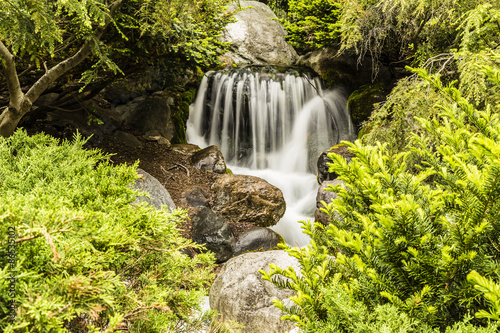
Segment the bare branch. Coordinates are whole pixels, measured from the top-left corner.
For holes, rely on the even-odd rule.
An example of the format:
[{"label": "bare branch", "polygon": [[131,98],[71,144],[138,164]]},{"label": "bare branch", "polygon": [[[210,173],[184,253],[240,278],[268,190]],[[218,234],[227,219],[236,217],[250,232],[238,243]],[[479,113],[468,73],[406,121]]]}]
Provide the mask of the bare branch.
[{"label": "bare branch", "polygon": [[109,12],[103,25],[99,26],[95,31],[93,37],[93,41],[86,41],[81,48],[72,56],[59,63],[47,71],[29,90],[26,94],[29,100],[33,103],[50,85],[53,82],[70,70],[75,67],[91,54],[91,43],[100,39],[108,25],[111,23],[111,18],[115,12],[123,2],[123,0],[114,1],[109,8]]},{"label": "bare branch", "polygon": [[[23,97],[23,93],[21,88],[15,65],[14,56],[7,48],[4,43],[0,39],[0,56],[4,59],[5,63],[4,73],[10,97],[11,104],[14,103],[19,103]],[[18,106],[19,105],[15,105],[17,110]]]}]

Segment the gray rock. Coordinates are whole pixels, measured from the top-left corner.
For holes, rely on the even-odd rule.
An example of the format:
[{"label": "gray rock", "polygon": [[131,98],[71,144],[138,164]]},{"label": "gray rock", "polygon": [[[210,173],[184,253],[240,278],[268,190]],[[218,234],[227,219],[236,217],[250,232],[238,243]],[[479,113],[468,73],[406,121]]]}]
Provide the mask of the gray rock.
[{"label": "gray rock", "polygon": [[206,248],[214,253],[218,263],[224,262],[233,256],[235,245],[235,239],[231,229],[224,219],[216,215],[213,211],[206,207],[201,207],[195,214],[192,219],[193,223],[193,233],[192,237],[193,241],[199,244],[204,244]]},{"label": "gray rock", "polygon": [[[329,203],[337,197],[337,193],[327,190],[326,189],[331,185],[344,185],[346,182],[336,179],[332,181],[324,181],[319,188],[317,193],[316,202],[315,221],[321,223],[326,226],[332,222],[332,218],[326,213],[319,209],[324,208],[322,201]],[[340,216],[335,212],[335,219],[342,220]]]},{"label": "gray rock", "polygon": [[219,147],[215,145],[210,146],[195,152],[191,157],[191,163],[194,168],[207,171],[223,174],[226,172],[226,164],[222,153]]},{"label": "gray rock", "polygon": [[146,202],[154,206],[158,209],[162,209],[162,205],[166,205],[166,207],[170,212],[176,209],[175,204],[166,188],[155,178],[145,171],[139,168],[137,170],[138,174],[143,176],[141,178],[137,179],[133,187],[136,191],[137,190],[143,191],[149,194],[149,198],[145,196],[138,197],[135,202],[142,201]]},{"label": "gray rock", "polygon": [[246,175],[234,175],[226,174],[220,176],[214,183],[211,188],[214,193],[213,203],[212,207],[214,211],[230,221],[246,222],[265,227],[275,225],[285,213],[286,205],[281,190],[262,179],[257,177]]},{"label": "gray rock", "polygon": [[208,207],[209,205],[209,201],[202,188],[198,187],[192,187],[182,193],[181,201],[186,204],[192,207],[196,207],[203,206]]},{"label": "gray rock", "polygon": [[[299,57],[297,61],[297,65],[304,66],[311,68],[323,78],[327,86],[342,85],[352,89],[356,89],[363,85],[374,81],[372,62],[370,57],[366,56],[360,64],[358,61],[358,56],[345,52],[339,55],[338,49],[330,48],[321,49],[313,51]],[[377,74],[377,81],[384,82],[391,86],[395,80],[395,78],[388,67],[381,66]]]},{"label": "gray rock", "polygon": [[236,256],[246,252],[261,251],[266,251],[277,247],[277,246],[281,241],[282,239],[280,235],[274,231],[268,228],[262,227],[255,227],[246,231],[240,235],[235,247],[234,256]]},{"label": "gray rock", "polygon": [[136,148],[142,147],[142,143],[138,140],[138,138],[131,134],[126,132],[120,131],[116,131],[114,134],[114,138],[118,141],[127,146],[132,147],[138,147]]},{"label": "gray rock", "polygon": [[[236,22],[228,24],[223,35],[223,40],[231,43],[230,51],[225,58],[231,59],[230,63],[234,63],[238,65],[247,64],[261,64],[284,65],[290,65],[294,64],[298,57],[296,51],[285,40],[286,31],[280,23],[276,20],[276,16],[266,4],[256,1],[240,1],[242,7],[250,6],[254,8],[246,9],[235,14]],[[233,3],[229,5],[229,10],[236,10],[237,4]]]},{"label": "gray rock", "polygon": [[297,259],[289,256],[286,252],[280,250],[263,252],[247,253],[230,259],[223,267],[211,287],[209,297],[211,308],[217,310],[227,319],[237,321],[245,326],[240,332],[245,333],[280,333],[289,331],[295,327],[291,322],[279,320],[284,313],[274,306],[271,300],[276,299],[283,300],[288,307],[294,303],[288,299],[295,294],[291,290],[279,289],[269,282],[262,279],[258,269],[269,271],[269,264],[273,263],[282,268],[293,267],[296,272],[300,272],[300,266]]}]

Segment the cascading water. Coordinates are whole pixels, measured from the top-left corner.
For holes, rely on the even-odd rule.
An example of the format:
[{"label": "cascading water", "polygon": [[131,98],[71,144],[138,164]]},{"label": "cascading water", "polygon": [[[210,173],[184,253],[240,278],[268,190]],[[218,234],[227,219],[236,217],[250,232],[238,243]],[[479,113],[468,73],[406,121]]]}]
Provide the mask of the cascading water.
[{"label": "cascading water", "polygon": [[307,73],[301,73],[290,68],[285,73],[269,67],[253,66],[245,68],[206,73],[199,88],[195,102],[190,107],[190,116],[187,126],[187,140],[202,147],[214,144],[218,145],[234,173],[253,175],[264,179],[281,189],[287,204],[287,211],[279,223],[272,228],[282,236],[288,244],[303,246],[309,242],[308,237],[302,233],[298,221],[313,217],[316,205],[315,200],[318,187],[315,176],[317,159],[321,152],[343,140],[352,140],[357,137],[349,115],[346,109],[347,99],[341,90],[324,91],[320,80]]}]

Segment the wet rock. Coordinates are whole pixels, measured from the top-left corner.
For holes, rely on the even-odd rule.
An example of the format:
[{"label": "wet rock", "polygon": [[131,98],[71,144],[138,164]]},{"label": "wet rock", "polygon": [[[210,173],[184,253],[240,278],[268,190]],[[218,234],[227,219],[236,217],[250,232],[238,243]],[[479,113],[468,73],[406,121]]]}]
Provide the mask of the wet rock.
[{"label": "wet rock", "polygon": [[[342,85],[347,89],[352,91],[365,84],[373,82],[374,77],[373,72],[372,62],[370,57],[365,57],[359,64],[357,55],[347,52],[338,55],[338,49],[332,48],[324,48],[322,49],[313,51],[299,57],[297,61],[297,65],[304,66],[311,68],[321,76],[327,87]],[[378,82],[384,82],[388,87],[393,85],[396,82],[397,78],[388,67],[380,66],[376,78]]]},{"label": "wet rock", "polygon": [[238,222],[245,222],[264,227],[275,225],[285,213],[286,205],[281,190],[262,179],[257,177],[246,175],[232,175],[226,174],[219,177],[212,186],[212,190],[214,194],[212,209],[228,220]]},{"label": "wet rock", "polygon": [[196,207],[203,206],[208,207],[209,205],[209,201],[202,188],[198,187],[192,187],[182,193],[181,201],[186,204],[192,207]]},{"label": "wet rock", "polygon": [[273,305],[272,299],[284,300],[285,305],[289,306],[294,303],[288,299],[295,294],[292,290],[279,289],[269,282],[262,279],[258,269],[269,271],[269,264],[273,263],[282,268],[293,267],[296,272],[300,272],[300,266],[297,259],[289,256],[286,252],[279,250],[266,252],[246,253],[230,259],[223,267],[211,287],[209,297],[211,308],[217,310],[227,319],[237,321],[245,326],[240,332],[245,333],[280,333],[292,330],[294,326],[290,321],[281,321],[282,311]]},{"label": "wet rock", "polygon": [[114,134],[114,138],[121,143],[127,146],[132,147],[138,147],[136,148],[142,147],[142,144],[137,137],[129,133],[121,131],[116,131]]},{"label": "wet rock", "polygon": [[330,180],[334,180],[339,176],[334,172],[330,173],[328,164],[333,162],[327,155],[333,153],[340,155],[345,158],[348,164],[355,155],[353,153],[349,152],[347,146],[338,145],[333,147],[326,151],[322,152],[317,162],[318,173],[317,176],[318,183],[321,184],[325,181]]},{"label": "wet rock", "polygon": [[[276,15],[272,11],[266,4],[256,1],[240,1],[240,5],[243,7],[249,6],[254,7],[237,12],[235,15],[236,22],[228,24],[225,29],[223,35],[223,40],[231,43],[230,50],[224,57],[226,63],[241,65],[245,64],[276,65],[290,65],[294,64],[298,57],[296,51],[285,40],[286,31],[277,19]],[[237,9],[237,4],[231,3],[228,9],[233,10]]]},{"label": "wet rock", "polygon": [[221,151],[219,147],[215,145],[213,145],[195,152],[191,157],[191,162],[193,167],[197,169],[223,174],[226,172],[226,165]]},{"label": "wet rock", "polygon": [[277,246],[281,241],[282,239],[280,235],[274,231],[268,228],[262,227],[256,227],[246,231],[240,235],[235,247],[234,256],[236,256],[246,252],[262,251],[266,251],[277,247]]},{"label": "wet rock", "polygon": [[195,214],[192,219],[193,223],[193,233],[192,237],[193,241],[199,244],[204,244],[206,248],[214,253],[218,263],[224,262],[233,256],[235,245],[235,239],[232,231],[229,225],[224,220],[224,219],[216,215],[213,211],[206,207],[201,207]]},{"label": "wet rock", "polygon": [[[345,182],[337,179],[332,181],[324,181],[319,188],[317,193],[316,202],[315,221],[321,223],[326,226],[332,222],[332,218],[326,213],[320,210],[325,207],[322,203],[323,200],[327,204],[338,197],[336,193],[326,189],[331,185],[344,185]],[[340,216],[335,212],[335,218],[341,220]]]},{"label": "wet rock", "polygon": [[176,207],[169,193],[163,185],[155,178],[151,175],[145,171],[141,169],[137,169],[137,173],[142,177],[137,179],[133,187],[136,191],[137,190],[143,191],[149,194],[149,198],[145,196],[138,197],[135,202],[144,201],[154,206],[158,209],[161,209],[164,204],[170,212],[176,209]]},{"label": "wet rock", "polygon": [[[368,120],[374,108],[374,104],[383,102],[390,91],[384,89],[384,84],[381,82],[361,86],[360,88],[351,93],[348,99],[348,109],[356,128],[360,128],[364,122]],[[361,138],[361,131],[360,136]]]}]

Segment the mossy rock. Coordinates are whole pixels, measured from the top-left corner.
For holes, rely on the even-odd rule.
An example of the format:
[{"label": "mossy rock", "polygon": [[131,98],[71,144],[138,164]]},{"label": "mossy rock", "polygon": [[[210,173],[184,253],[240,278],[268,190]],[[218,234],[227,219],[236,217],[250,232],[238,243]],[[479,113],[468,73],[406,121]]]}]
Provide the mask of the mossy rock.
[{"label": "mossy rock", "polygon": [[384,84],[383,82],[367,85],[362,86],[351,94],[348,99],[348,107],[353,121],[358,130],[361,128],[362,124],[368,120],[374,108],[374,104],[382,102],[385,98],[386,94]]},{"label": "mossy rock", "polygon": [[317,182],[321,185],[324,181],[329,180],[333,180],[337,178],[337,174],[333,172],[334,173],[329,173],[329,164],[332,163],[332,159],[328,156],[331,154],[336,154],[341,156],[349,163],[355,155],[348,150],[348,146],[342,144],[338,144],[323,152],[319,157],[317,163],[317,170],[318,168],[317,177]]},{"label": "mossy rock", "polygon": [[177,94],[175,100],[175,104],[171,107],[172,113],[172,120],[175,126],[176,131],[175,135],[173,139],[173,143],[187,143],[186,136],[186,123],[189,117],[189,107],[196,95],[196,89],[193,88],[188,90],[182,91]]}]

